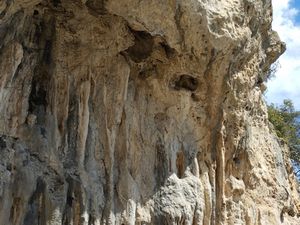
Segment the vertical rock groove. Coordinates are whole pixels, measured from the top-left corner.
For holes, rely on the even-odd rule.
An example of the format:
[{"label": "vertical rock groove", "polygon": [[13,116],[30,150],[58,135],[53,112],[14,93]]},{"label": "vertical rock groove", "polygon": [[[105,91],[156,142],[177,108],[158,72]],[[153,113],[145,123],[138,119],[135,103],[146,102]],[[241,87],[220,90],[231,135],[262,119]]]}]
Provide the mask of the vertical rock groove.
[{"label": "vertical rock groove", "polygon": [[276,32],[271,29],[271,1],[257,0],[254,4],[251,0],[221,1],[175,0],[166,1],[114,0],[54,0],[0,1],[0,225],[140,225],[149,224],[174,225],[299,224],[299,198],[286,147],[282,145],[269,126],[266,107],[262,96],[263,74],[285,49]]}]

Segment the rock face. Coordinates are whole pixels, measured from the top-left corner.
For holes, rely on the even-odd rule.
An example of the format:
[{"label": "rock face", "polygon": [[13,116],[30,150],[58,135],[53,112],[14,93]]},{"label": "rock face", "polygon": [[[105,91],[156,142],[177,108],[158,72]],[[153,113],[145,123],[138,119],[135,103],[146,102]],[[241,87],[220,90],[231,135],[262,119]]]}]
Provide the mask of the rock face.
[{"label": "rock face", "polygon": [[266,108],[262,95],[266,71],[284,50],[284,46],[271,28],[272,13],[270,0],[166,0],[1,0],[0,5],[0,225],[96,225],[173,224],[192,225],[243,224],[250,225],[299,224],[297,191],[288,157],[287,150],[273,134],[268,122]]}]

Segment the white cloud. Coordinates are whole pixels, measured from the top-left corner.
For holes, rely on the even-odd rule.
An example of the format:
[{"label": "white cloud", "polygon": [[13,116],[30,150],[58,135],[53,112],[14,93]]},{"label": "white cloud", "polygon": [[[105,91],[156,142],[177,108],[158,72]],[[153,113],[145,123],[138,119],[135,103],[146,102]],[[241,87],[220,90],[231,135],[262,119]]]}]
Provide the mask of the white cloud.
[{"label": "white cloud", "polygon": [[291,6],[291,0],[273,0],[273,29],[278,32],[281,39],[286,43],[287,47],[287,51],[279,58],[280,67],[276,74],[276,77],[272,80],[268,82],[268,90],[266,96],[268,102],[272,102],[277,104],[281,104],[283,100],[288,98],[293,100],[296,108],[300,111],[300,26],[295,24],[296,17],[299,13],[299,9],[296,9]]}]

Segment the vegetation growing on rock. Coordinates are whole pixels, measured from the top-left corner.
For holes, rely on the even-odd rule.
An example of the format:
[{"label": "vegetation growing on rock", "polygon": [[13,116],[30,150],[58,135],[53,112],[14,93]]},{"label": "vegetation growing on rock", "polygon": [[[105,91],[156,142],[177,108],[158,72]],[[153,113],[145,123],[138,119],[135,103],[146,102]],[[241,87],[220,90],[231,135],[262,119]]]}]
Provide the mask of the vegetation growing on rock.
[{"label": "vegetation growing on rock", "polygon": [[284,100],[282,105],[278,106],[274,104],[269,105],[268,108],[269,120],[274,126],[277,136],[287,143],[290,148],[291,159],[299,163],[300,161],[300,111],[295,110],[293,102],[289,99]]}]

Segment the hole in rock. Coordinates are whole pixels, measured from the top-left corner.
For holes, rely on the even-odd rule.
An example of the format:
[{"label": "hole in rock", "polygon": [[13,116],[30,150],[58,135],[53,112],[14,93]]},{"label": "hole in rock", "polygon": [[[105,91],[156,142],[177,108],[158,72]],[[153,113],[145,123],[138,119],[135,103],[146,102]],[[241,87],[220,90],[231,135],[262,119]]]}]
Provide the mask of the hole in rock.
[{"label": "hole in rock", "polygon": [[73,197],[69,195],[67,195],[67,200],[66,201],[68,206],[72,207]]},{"label": "hole in rock", "polygon": [[182,75],[176,80],[174,84],[174,88],[177,90],[186,89],[184,90],[195,91],[198,87],[199,83],[197,79],[189,75],[183,74],[185,75]]},{"label": "hole in rock", "polygon": [[41,127],[40,130],[40,132],[44,139],[45,137],[46,139],[46,129],[43,127]]},{"label": "hole in rock", "polygon": [[47,94],[46,90],[35,80],[33,80],[32,85],[32,87],[31,92],[29,98],[29,112],[32,113],[34,112],[37,107],[38,106],[42,106],[46,107],[47,103],[47,102],[46,98]]},{"label": "hole in rock", "polygon": [[200,101],[200,97],[194,93],[192,93],[191,96],[192,100],[196,102],[199,102]]},{"label": "hole in rock", "polygon": [[59,0],[52,0],[53,6],[56,7],[60,4],[61,4],[61,1]]},{"label": "hole in rock", "polygon": [[13,167],[11,163],[9,163],[6,168],[8,171],[12,171]]},{"label": "hole in rock", "polygon": [[176,52],[175,49],[171,48],[167,43],[163,42],[162,44],[161,42],[161,45],[164,50],[167,57],[167,58],[171,58],[175,56]]},{"label": "hole in rock", "polygon": [[143,31],[135,31],[131,30],[131,31],[134,36],[134,45],[128,48],[126,51],[130,58],[135,62],[140,62],[148,58],[151,54],[153,50],[154,41],[152,36],[148,33]]},{"label": "hole in rock", "polygon": [[235,163],[235,164],[239,165],[240,163],[240,159],[236,157],[234,157],[233,160]]},{"label": "hole in rock", "polygon": [[0,149],[5,149],[7,147],[5,139],[1,136],[0,137]]}]

